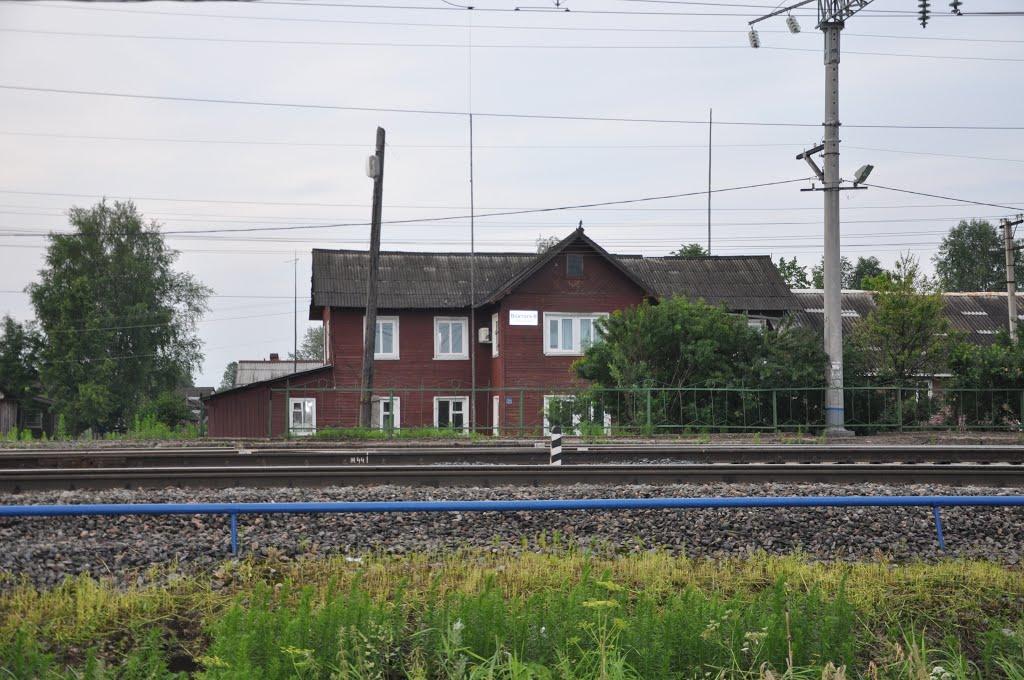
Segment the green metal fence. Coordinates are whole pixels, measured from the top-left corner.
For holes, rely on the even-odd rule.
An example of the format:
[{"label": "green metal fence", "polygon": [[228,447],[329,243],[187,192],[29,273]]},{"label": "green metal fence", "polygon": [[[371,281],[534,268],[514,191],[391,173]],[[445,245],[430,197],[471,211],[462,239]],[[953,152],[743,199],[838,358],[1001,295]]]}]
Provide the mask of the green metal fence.
[{"label": "green metal fence", "polygon": [[[439,434],[485,434],[530,437],[542,435],[556,424],[565,432],[591,436],[614,435],[669,435],[736,432],[818,432],[823,429],[825,388],[746,388],[690,387],[668,388],[495,388],[383,387],[374,389],[375,408],[373,428],[388,437]],[[945,430],[1018,431],[1024,414],[1024,389],[976,389],[934,390],[925,385],[901,387],[867,386],[845,388],[846,427],[863,434],[898,431]],[[318,405],[317,434],[346,430],[355,427],[359,388],[310,388],[292,386],[272,390],[267,417],[267,434],[293,433],[291,404],[295,397],[315,398]],[[286,398],[275,407],[276,393]]]}]

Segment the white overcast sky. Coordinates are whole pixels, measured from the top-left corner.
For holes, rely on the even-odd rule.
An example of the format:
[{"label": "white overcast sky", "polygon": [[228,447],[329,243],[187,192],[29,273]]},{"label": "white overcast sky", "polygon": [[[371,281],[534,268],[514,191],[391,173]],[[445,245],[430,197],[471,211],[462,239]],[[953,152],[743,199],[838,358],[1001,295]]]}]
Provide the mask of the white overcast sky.
[{"label": "white overcast sky", "polygon": [[[634,0],[569,0],[569,13],[544,0],[529,0],[515,13],[516,0],[484,0],[471,12],[434,0],[362,0],[325,2],[96,3],[0,2],[0,86],[357,107],[685,120],[736,122],[805,124],[810,127],[714,125],[713,186],[721,188],[805,177],[809,171],[793,155],[820,140],[823,105],[822,38],[808,12],[797,12],[804,32],[791,36],[780,18],[761,23],[761,50],[747,46],[746,21],[775,7],[775,0],[638,1]],[[467,116],[152,100],[0,89],[0,312],[31,319],[32,310],[22,290],[41,269],[46,230],[67,230],[66,209],[105,197],[130,198],[168,231],[193,230],[198,234],[168,237],[181,254],[178,264],[217,292],[200,330],[207,357],[196,384],[215,385],[228,361],[291,351],[293,252],[298,252],[299,335],[306,329],[311,247],[366,247],[366,226],[240,234],[204,233],[213,229],[366,222],[372,186],[363,169],[378,124],[387,129],[384,220],[466,214],[469,205]],[[934,21],[924,30],[916,21],[917,0],[878,0],[846,24],[841,79],[842,171],[847,178],[864,162],[876,165],[872,183],[1013,206],[1024,206],[1024,131],[858,128],[852,125],[1024,126],[1024,16],[949,18],[945,0],[934,0]],[[707,125],[511,118],[477,115],[474,124],[476,212],[569,205],[702,191],[707,187]],[[612,251],[660,255],[686,242],[706,240],[706,196],[623,206],[476,219],[478,250],[533,250],[538,235],[565,235],[582,219],[588,234]],[[793,256],[809,266],[821,258],[821,193],[799,192],[804,183],[717,194],[712,201],[712,253]],[[961,218],[1007,216],[1011,211],[870,189],[843,195],[843,254],[878,256],[885,264],[909,250],[928,264],[943,233]],[[385,249],[469,250],[469,220],[383,226]],[[965,12],[1020,11],[1020,0],[963,0]]]}]

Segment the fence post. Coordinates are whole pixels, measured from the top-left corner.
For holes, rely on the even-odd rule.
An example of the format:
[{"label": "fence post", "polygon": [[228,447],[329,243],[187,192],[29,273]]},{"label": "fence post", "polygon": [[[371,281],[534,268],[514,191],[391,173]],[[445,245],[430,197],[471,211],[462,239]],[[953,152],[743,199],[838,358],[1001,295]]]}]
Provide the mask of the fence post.
[{"label": "fence post", "polygon": [[897,386],[897,409],[898,425],[898,429],[901,433],[903,430],[903,416],[902,393],[902,388]]},{"label": "fence post", "polygon": [[239,551],[238,536],[237,513],[230,513],[230,533],[231,551],[233,556],[237,557]]},{"label": "fence post", "polygon": [[937,505],[933,505],[932,509],[936,530],[937,538],[940,550],[945,551],[946,547],[944,537],[943,528],[940,511],[940,507]]},{"label": "fence post", "polygon": [[521,389],[519,390],[518,409],[519,439],[522,439],[524,435],[524,396],[525,390]]},{"label": "fence post", "polygon": [[560,425],[553,425],[550,430],[550,465],[559,466],[562,464],[561,458],[562,452],[562,437]]},{"label": "fence post", "polygon": [[652,417],[652,399],[651,388],[646,388],[646,427],[648,432],[653,434]]},{"label": "fence post", "polygon": [[290,383],[286,383],[284,416],[284,430],[283,434],[285,438],[290,438],[290,417],[291,413],[290,398]]},{"label": "fence post", "polygon": [[393,436],[396,417],[394,401],[394,395],[393,390],[389,390],[388,398],[390,415],[389,416],[387,426],[387,438],[391,439]]},{"label": "fence post", "polygon": [[773,433],[778,433],[778,422],[777,399],[777,390],[773,388],[772,391],[772,407],[773,429]]}]

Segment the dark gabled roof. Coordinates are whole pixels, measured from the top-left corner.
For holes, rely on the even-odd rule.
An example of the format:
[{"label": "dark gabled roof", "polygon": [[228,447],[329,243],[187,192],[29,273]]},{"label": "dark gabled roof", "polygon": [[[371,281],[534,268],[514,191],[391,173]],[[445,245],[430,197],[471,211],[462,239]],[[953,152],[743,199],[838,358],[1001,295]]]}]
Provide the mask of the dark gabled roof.
[{"label": "dark gabled roof", "polygon": [[[992,344],[998,332],[1008,328],[1007,294],[991,292],[955,292],[942,294],[944,314],[953,329],[965,334],[965,339],[973,344],[984,345]],[[875,307],[872,295],[869,291],[847,290],[842,293],[843,334],[849,334],[858,320],[868,315]],[[794,290],[795,297],[800,302],[802,310],[794,315],[798,324],[821,330],[823,325],[823,294],[821,290]],[[1018,295],[1018,308],[1024,311],[1024,295]]]},{"label": "dark gabled roof", "polygon": [[484,303],[493,303],[505,296],[540,270],[569,246],[579,241],[588,246],[605,258],[627,278],[635,284],[649,296],[653,297],[654,293],[646,281],[640,278],[630,269],[624,266],[620,258],[609,253],[584,234],[582,227],[575,230],[568,236],[539,255],[535,256],[532,262],[510,279],[504,282],[499,289],[494,291],[484,299]]},{"label": "dark gabled roof", "polygon": [[287,374],[226,389],[217,391],[200,398],[203,402],[218,398],[224,395],[233,393],[279,382],[283,382],[293,378],[306,376],[333,368],[331,364],[327,364],[314,368]]},{"label": "dark gabled roof", "polygon": [[[480,253],[475,255],[476,304],[480,305],[494,302],[513,290],[571,245],[581,244],[591,248],[611,263],[650,297],[683,296],[725,306],[732,311],[757,310],[787,311],[800,308],[768,256],[647,257],[611,254],[587,237],[581,227],[544,253]],[[378,303],[380,309],[464,309],[470,307],[470,255],[465,253],[398,252],[381,252]],[[323,307],[364,308],[369,260],[367,251],[314,249],[310,319],[318,319]]]},{"label": "dark gabled roof", "polygon": [[[384,309],[420,309],[466,308],[470,306],[470,255],[466,253],[445,253],[392,251],[381,253],[378,286],[378,307]],[[369,256],[367,251],[314,249],[313,253],[311,319],[319,318],[312,310],[325,307],[360,308],[365,306]],[[475,257],[477,299],[482,299],[537,258],[535,253],[477,253]]]},{"label": "dark gabled roof", "polygon": [[621,257],[620,262],[638,277],[646,281],[657,297],[681,295],[694,299],[701,299],[710,304],[722,304],[731,310],[776,310],[783,311],[799,309],[799,305],[768,256],[703,256],[699,257]]}]

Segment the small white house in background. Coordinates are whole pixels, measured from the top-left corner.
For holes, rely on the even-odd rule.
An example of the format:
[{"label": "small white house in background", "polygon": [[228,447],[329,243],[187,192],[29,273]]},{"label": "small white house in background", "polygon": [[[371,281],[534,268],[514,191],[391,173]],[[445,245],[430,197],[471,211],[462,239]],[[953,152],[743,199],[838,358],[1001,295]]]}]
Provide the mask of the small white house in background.
[{"label": "small white house in background", "polygon": [[233,387],[239,387],[296,373],[318,368],[325,365],[320,361],[281,359],[278,353],[271,353],[269,360],[238,360]]}]

